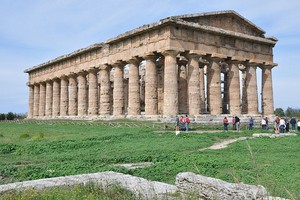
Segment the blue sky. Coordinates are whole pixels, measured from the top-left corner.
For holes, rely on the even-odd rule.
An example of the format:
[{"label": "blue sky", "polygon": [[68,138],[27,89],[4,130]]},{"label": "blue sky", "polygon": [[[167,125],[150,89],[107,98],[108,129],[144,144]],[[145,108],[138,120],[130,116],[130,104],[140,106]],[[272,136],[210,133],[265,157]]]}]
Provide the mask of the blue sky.
[{"label": "blue sky", "polygon": [[103,42],[120,34],[146,24],[153,23],[169,16],[225,10],[234,10],[267,32],[266,37],[275,36],[279,40],[274,49],[274,62],[279,64],[273,71],[274,100],[275,108],[280,107],[284,109],[288,107],[300,108],[300,65],[299,61],[300,55],[300,0],[294,0],[214,0],[152,0],[115,0],[109,1],[95,0],[0,0],[0,76],[0,113],[6,113],[10,111],[16,113],[27,113],[28,101],[28,89],[26,85],[29,77],[23,71],[28,68],[95,43]]}]

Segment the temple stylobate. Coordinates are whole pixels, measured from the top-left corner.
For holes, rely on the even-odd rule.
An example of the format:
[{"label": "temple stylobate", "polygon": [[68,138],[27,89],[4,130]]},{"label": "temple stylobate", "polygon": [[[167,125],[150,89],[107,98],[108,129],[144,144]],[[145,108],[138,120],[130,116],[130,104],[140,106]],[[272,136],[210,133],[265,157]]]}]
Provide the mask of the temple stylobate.
[{"label": "temple stylobate", "polygon": [[[28,118],[49,118],[120,117],[153,116],[167,117],[182,114],[189,114],[190,116],[227,114],[234,115],[246,114],[251,115],[258,115],[260,109],[263,116],[271,116],[274,111],[272,81],[272,68],[276,66],[273,60],[273,48],[278,40],[273,37],[265,37],[265,31],[255,25],[234,11],[215,12],[175,16],[165,18],[156,23],[146,25],[120,35],[103,43],[98,43],[25,70],[29,77],[29,103]],[[257,70],[261,70],[261,86],[258,85],[257,76]],[[261,87],[261,109],[259,105],[258,87]]]}]

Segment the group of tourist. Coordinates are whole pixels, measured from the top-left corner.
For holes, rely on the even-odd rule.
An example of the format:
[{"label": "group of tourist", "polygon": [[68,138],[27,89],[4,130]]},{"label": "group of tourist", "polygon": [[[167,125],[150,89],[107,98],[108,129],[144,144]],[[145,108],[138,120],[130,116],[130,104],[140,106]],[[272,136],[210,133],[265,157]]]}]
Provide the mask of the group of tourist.
[{"label": "group of tourist", "polygon": [[300,131],[300,121],[297,122],[297,121],[294,117],[289,120],[289,119],[280,118],[279,116],[275,116],[274,119],[274,129],[276,133],[280,133],[289,132],[290,130],[290,123],[292,127],[291,127],[294,132],[296,129],[296,124],[297,126],[297,130]]},{"label": "group of tourist", "polygon": [[175,122],[176,131],[176,135],[178,135],[180,132],[180,130],[185,130],[187,133],[189,129],[190,119],[188,116],[189,115],[184,116],[186,117],[182,116],[179,118],[177,115]]},{"label": "group of tourist", "polygon": [[[233,130],[235,130],[239,131],[240,129],[240,120],[238,116],[232,116],[231,123],[232,121]],[[228,129],[229,122],[227,117],[224,117],[223,121],[224,131],[226,131],[227,133]]]}]

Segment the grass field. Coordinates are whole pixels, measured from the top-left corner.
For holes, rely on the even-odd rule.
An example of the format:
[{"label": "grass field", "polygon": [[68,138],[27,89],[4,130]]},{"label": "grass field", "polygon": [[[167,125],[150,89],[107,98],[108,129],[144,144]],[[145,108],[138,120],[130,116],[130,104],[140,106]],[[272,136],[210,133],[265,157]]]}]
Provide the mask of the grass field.
[{"label": "grass field", "polygon": [[[172,130],[166,133],[156,133],[157,128],[137,127],[133,128],[124,126],[118,127],[105,126],[94,123],[48,123],[0,123],[0,184],[43,178],[106,171],[116,171],[149,179],[174,184],[177,173],[187,171],[193,172],[231,182],[242,182],[250,184],[259,184],[265,186],[272,196],[279,196],[291,199],[300,199],[300,137],[271,138],[260,138],[237,142],[224,149],[200,151],[199,150],[209,146],[216,142],[226,139],[244,136],[251,136],[253,132],[248,131],[232,132],[221,132],[198,134],[190,132],[176,136]],[[112,164],[129,163],[136,162],[154,162],[152,166],[147,168],[130,170],[114,166]],[[257,132],[262,130],[253,130]]]}]

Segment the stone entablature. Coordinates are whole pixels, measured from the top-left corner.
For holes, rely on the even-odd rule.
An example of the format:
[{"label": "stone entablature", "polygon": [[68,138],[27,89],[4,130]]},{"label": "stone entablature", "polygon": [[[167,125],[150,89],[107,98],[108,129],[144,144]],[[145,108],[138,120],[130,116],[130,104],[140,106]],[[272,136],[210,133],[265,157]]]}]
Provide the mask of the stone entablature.
[{"label": "stone entablature", "polygon": [[[29,117],[38,117],[48,115],[52,112],[51,116],[81,116],[90,115],[95,116],[103,114],[110,115],[137,115],[145,110],[145,115],[175,115],[179,113],[187,113],[193,115],[206,113],[215,114],[229,113],[233,114],[248,113],[258,114],[257,98],[256,68],[261,68],[263,72],[263,113],[269,115],[273,113],[273,99],[271,69],[276,65],[273,61],[273,48],[277,40],[273,38],[264,38],[264,31],[233,11],[222,11],[220,12],[199,14],[170,17],[153,24],[146,25],[120,35],[103,43],[98,43],[31,68],[24,71],[29,74],[30,100]],[[240,86],[237,65],[243,65],[245,69],[245,87]],[[242,97],[233,101],[227,91],[239,92],[240,88],[244,88]],[[229,68],[224,71],[221,62],[225,62]],[[229,77],[235,69],[235,79]],[[246,101],[252,105],[242,108]],[[141,65],[145,71],[145,75],[141,75]],[[181,56],[185,59],[185,63],[179,62]],[[238,87],[238,89],[228,89],[228,87]],[[233,62],[237,62],[235,66],[231,66]],[[224,73],[224,80],[220,79]],[[206,73],[202,70],[204,65]],[[201,64],[201,60],[207,63]],[[106,105],[105,109],[100,106]],[[235,84],[230,82],[236,80]],[[230,99],[232,104],[232,110],[230,104]]]}]

